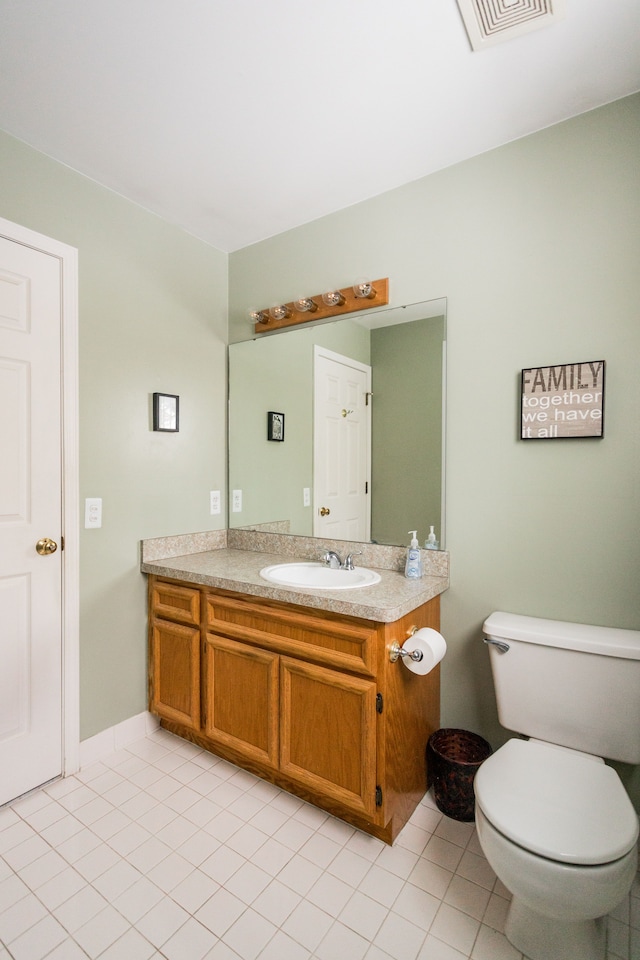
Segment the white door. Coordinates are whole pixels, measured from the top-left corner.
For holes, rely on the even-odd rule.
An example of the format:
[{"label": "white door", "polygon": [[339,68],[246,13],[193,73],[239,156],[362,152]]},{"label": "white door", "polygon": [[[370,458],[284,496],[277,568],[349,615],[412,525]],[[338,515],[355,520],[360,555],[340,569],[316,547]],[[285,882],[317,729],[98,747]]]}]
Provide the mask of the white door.
[{"label": "white door", "polygon": [[62,674],[62,542],[61,333],[61,259],[21,243],[0,237],[0,485],[0,770],[0,805],[61,774],[63,761]]},{"label": "white door", "polygon": [[370,482],[371,368],[367,365],[316,346],[314,368],[314,537],[363,541],[370,539]]}]

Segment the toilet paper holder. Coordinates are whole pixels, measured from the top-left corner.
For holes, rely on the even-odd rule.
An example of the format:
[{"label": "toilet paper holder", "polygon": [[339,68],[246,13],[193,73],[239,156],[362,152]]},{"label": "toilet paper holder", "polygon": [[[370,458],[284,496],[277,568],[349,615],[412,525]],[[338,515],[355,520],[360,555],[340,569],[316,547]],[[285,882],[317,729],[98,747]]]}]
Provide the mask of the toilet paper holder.
[{"label": "toilet paper holder", "polygon": [[[389,648],[389,660],[393,663],[403,658],[407,658],[415,662],[420,662],[423,658],[423,652],[418,649],[411,651],[405,651],[396,640],[394,641]],[[419,628],[414,626],[407,632],[407,639],[414,635]]]}]

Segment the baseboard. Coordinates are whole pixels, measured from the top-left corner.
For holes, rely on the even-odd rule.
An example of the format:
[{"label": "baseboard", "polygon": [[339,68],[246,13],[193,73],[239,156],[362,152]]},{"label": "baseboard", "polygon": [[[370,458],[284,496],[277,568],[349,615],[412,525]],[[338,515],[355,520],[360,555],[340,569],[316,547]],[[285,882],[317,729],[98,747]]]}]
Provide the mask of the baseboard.
[{"label": "baseboard", "polygon": [[146,736],[158,729],[159,723],[158,719],[146,710],[139,714],[109,728],[81,742],[79,751],[80,769],[102,760],[125,747],[129,744]]}]

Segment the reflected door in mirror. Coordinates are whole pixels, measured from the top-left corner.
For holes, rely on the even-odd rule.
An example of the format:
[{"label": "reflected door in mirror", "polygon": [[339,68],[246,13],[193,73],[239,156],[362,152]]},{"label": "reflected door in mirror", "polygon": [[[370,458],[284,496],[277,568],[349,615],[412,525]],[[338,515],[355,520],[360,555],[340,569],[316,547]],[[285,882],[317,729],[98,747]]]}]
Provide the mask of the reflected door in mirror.
[{"label": "reflected door in mirror", "polygon": [[371,420],[368,402],[371,386],[371,367],[321,347],[315,346],[314,378],[314,536],[326,538],[362,541],[370,539],[370,440]]}]

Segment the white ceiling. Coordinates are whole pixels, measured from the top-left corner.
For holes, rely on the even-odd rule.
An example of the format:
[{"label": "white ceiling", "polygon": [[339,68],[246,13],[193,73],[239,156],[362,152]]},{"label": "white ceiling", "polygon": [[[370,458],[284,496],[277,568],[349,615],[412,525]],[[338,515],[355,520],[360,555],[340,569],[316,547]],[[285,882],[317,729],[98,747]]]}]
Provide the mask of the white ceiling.
[{"label": "white ceiling", "polygon": [[0,128],[219,248],[232,251],[360,201],[640,89],[640,0],[565,0],[565,17],[553,25],[473,53],[455,0],[0,0]]}]

